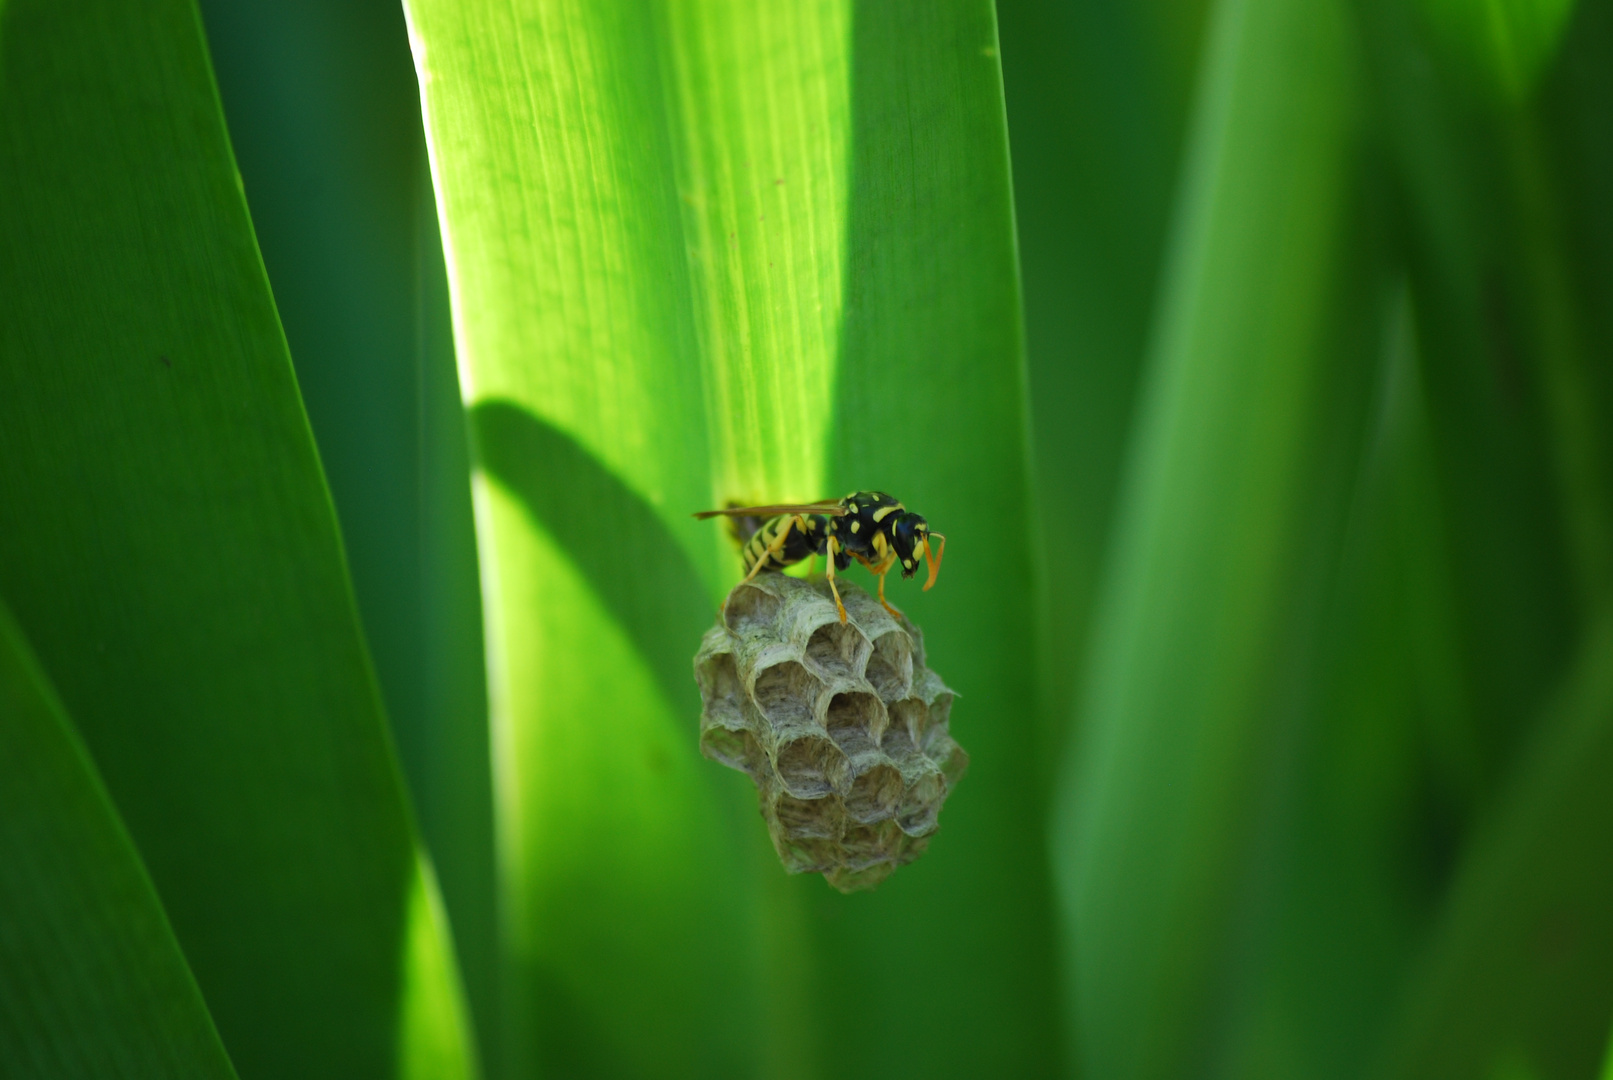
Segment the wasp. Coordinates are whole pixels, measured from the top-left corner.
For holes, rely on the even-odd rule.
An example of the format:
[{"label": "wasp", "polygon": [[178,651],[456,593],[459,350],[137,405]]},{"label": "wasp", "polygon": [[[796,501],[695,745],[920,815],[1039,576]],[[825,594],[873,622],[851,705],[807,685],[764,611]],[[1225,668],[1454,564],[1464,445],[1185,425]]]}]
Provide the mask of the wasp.
[{"label": "wasp", "polygon": [[[745,584],[763,570],[780,569],[820,554],[826,557],[826,574],[842,625],[848,620],[835,581],[836,572],[846,570],[854,558],[879,579],[879,602],[893,615],[900,614],[884,597],[885,574],[899,562],[905,579],[914,576],[921,551],[929,570],[923,591],[928,591],[936,581],[944,552],[946,536],[931,532],[925,517],[906,510],[902,503],[884,492],[855,492],[839,500],[823,500],[813,503],[724,508],[696,513],[698,520],[721,515],[734,519],[741,532]],[[939,542],[932,553],[931,538]],[[748,540],[742,535],[748,527]]]}]

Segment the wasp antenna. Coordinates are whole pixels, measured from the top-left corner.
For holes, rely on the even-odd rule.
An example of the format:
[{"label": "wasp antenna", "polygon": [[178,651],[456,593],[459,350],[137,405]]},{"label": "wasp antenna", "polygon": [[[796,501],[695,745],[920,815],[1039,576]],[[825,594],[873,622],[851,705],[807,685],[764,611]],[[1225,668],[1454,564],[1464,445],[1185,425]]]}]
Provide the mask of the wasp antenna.
[{"label": "wasp antenna", "polygon": [[[945,547],[946,538],[944,534],[930,533],[924,540],[925,557],[929,567],[928,577],[922,591],[928,591],[935,583],[940,569]],[[940,541],[938,550],[932,555],[930,543],[931,537]]]}]

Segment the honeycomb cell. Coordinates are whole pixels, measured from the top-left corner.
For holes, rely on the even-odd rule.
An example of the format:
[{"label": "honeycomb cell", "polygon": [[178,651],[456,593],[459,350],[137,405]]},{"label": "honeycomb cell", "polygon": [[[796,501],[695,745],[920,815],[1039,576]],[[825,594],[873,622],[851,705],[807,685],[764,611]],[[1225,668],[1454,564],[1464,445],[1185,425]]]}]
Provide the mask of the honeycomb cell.
[{"label": "honeycomb cell", "polygon": [[956,784],[967,771],[969,760],[968,756],[958,744],[948,736],[931,740],[925,751],[926,756],[935,762],[950,786]]},{"label": "honeycomb cell", "polygon": [[843,752],[827,737],[809,734],[800,736],[780,745],[773,762],[783,789],[798,799],[817,799],[848,786],[849,765]]},{"label": "honeycomb cell", "polygon": [[731,653],[723,651],[711,654],[697,669],[697,681],[702,689],[702,695],[713,704],[702,727],[702,747],[707,756],[753,774],[755,765],[752,755],[760,750],[745,718],[736,665]]},{"label": "honeycomb cell", "polygon": [[873,642],[873,649],[866,668],[866,677],[882,700],[891,701],[906,697],[911,689],[913,665],[913,648],[911,639],[904,633],[899,631],[881,636]]},{"label": "honeycomb cell", "polygon": [[929,709],[923,702],[911,698],[891,704],[888,708],[890,724],[883,741],[888,753],[897,754],[916,752],[923,744],[925,732],[929,725]]},{"label": "honeycomb cell", "polygon": [[831,695],[825,714],[824,725],[830,736],[848,754],[856,753],[865,747],[876,747],[884,729],[886,721],[885,709],[877,695],[865,691],[841,690]]},{"label": "honeycomb cell", "polygon": [[896,823],[902,831],[911,836],[925,836],[936,830],[939,811],[948,789],[946,778],[933,764],[915,777],[904,777],[904,789],[897,808]]},{"label": "honeycomb cell", "polygon": [[815,629],[808,640],[805,652],[806,663],[822,677],[828,679],[849,679],[857,677],[867,641],[852,624],[842,625],[836,620]]},{"label": "honeycomb cell", "polygon": [[791,840],[813,838],[839,840],[844,832],[844,815],[835,800],[825,798],[803,799],[781,792],[773,799],[772,811],[782,833]]},{"label": "honeycomb cell", "polygon": [[787,870],[793,873],[815,872],[828,873],[843,864],[843,856],[837,841],[820,838],[807,838],[798,841],[790,840],[774,843],[779,855]]},{"label": "honeycomb cell", "polygon": [[757,786],[760,809],[778,855],[788,872],[821,872],[832,886],[845,892],[871,888],[926,850],[944,800],[967,769],[968,758],[948,730],[954,693],[925,665],[922,635],[905,617],[894,620],[876,600],[843,578],[840,587],[849,620],[841,625],[825,583],[767,572],[730,594],[723,618],[705,634],[694,668],[703,703],[700,732],[702,754],[750,775]]},{"label": "honeycomb cell", "polygon": [[900,770],[888,762],[881,762],[854,778],[844,801],[847,816],[860,823],[871,823],[891,818],[904,795],[904,784]]},{"label": "honeycomb cell", "polygon": [[740,586],[731,592],[723,609],[724,619],[729,630],[743,635],[755,628],[767,628],[776,624],[782,600],[776,595],[762,589]]},{"label": "honeycomb cell", "polygon": [[887,823],[883,825],[858,825],[846,830],[840,846],[844,854],[844,865],[854,870],[864,870],[873,865],[893,861],[900,848],[902,835],[898,829]]},{"label": "honeycomb cell", "polygon": [[709,696],[713,701],[734,702],[740,697],[741,691],[737,666],[733,653],[725,647],[727,643],[719,636],[706,650],[706,659],[697,666],[696,677],[704,695]]},{"label": "honeycomb cell", "polygon": [[754,704],[781,738],[814,727],[813,706],[820,684],[799,661],[786,661],[767,668],[757,674],[752,695]]},{"label": "honeycomb cell", "polygon": [[702,733],[700,746],[704,756],[752,776],[767,765],[766,755],[751,732],[744,729],[735,730],[729,727],[713,725]]}]

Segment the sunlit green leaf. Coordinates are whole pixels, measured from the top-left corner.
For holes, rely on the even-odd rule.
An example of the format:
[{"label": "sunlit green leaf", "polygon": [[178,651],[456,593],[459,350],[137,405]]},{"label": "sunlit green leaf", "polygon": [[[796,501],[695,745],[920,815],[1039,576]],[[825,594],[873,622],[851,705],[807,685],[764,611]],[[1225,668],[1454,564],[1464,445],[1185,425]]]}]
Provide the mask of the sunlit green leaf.
[{"label": "sunlit green leaf", "polygon": [[195,10],[189,2],[57,4],[12,0],[0,26],[0,269],[0,425],[7,447],[0,473],[0,589],[72,718],[147,868],[231,1057],[247,1075],[386,1076],[399,1069],[399,1045],[420,1045],[407,1025],[430,1013],[443,1075],[468,1068],[442,927],[410,929],[411,898],[425,888],[330,505],[234,170]]},{"label": "sunlit green leaf", "polygon": [[[450,267],[458,354],[479,453],[478,489],[514,1016],[522,1018],[508,1058],[622,1074],[737,1072],[958,1075],[1047,1071],[1056,1053],[1050,921],[1034,785],[1037,678],[1018,295],[995,32],[989,6],[687,5],[419,3],[409,5]],[[954,728],[977,762],[929,854],[869,896],[837,897],[816,880],[784,881],[756,822],[747,783],[697,758],[690,659],[738,563],[719,530],[687,515],[726,500],[812,499],[857,487],[893,490],[951,538],[942,583],[927,597],[893,583],[893,595],[928,629],[932,661],[965,696]]]}]

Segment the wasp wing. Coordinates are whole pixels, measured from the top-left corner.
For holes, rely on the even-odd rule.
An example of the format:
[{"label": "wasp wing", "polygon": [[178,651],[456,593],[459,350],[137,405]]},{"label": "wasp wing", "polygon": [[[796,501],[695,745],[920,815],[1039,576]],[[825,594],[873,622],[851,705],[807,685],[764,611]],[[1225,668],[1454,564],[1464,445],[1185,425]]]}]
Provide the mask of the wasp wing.
[{"label": "wasp wing", "polygon": [[693,516],[698,519],[704,519],[716,516],[725,516],[734,517],[749,516],[768,518],[783,514],[798,513],[824,514],[831,516],[844,516],[846,511],[840,500],[826,500],[814,503],[798,504],[783,504],[743,507],[733,507],[697,512]]}]

